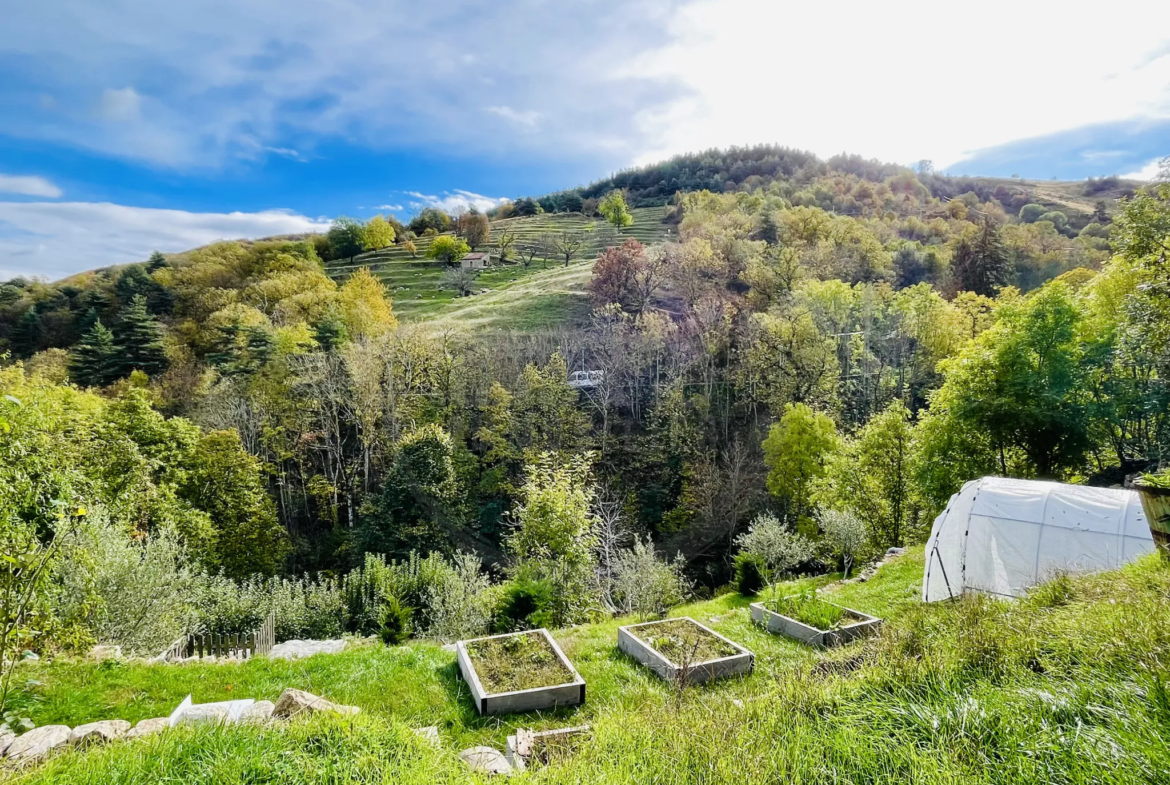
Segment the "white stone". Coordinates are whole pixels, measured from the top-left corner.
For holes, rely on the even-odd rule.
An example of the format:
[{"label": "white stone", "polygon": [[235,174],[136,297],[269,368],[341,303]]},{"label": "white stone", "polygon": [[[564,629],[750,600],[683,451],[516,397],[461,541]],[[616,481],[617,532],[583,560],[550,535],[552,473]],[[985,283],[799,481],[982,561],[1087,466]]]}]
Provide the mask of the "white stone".
[{"label": "white stone", "polygon": [[217,724],[233,724],[237,722],[244,711],[256,702],[252,699],[246,699],[200,704],[193,704],[192,696],[188,695],[184,700],[172,713],[169,719],[169,725],[174,726],[208,723]]},{"label": "white stone", "polygon": [[490,747],[478,746],[466,749],[459,753],[459,757],[473,772],[496,774],[508,774],[512,773],[512,767],[508,762],[504,754]]},{"label": "white stone", "polygon": [[344,650],[347,642],[343,640],[291,640],[274,645],[269,655],[274,658],[289,659],[298,659],[323,653],[334,654]]},{"label": "white stone", "polygon": [[169,717],[160,717],[141,720],[130,730],[122,737],[127,739],[140,738],[157,733],[169,727]]},{"label": "white stone", "polygon": [[335,704],[323,698],[295,688],[287,688],[280,696],[275,705],[272,716],[279,719],[288,719],[296,716],[327,712],[343,715],[351,715],[356,714],[361,710],[357,707]]},{"label": "white stone", "polygon": [[14,733],[6,731],[1,733],[0,734],[0,758],[4,757],[9,747],[16,737]]},{"label": "white stone", "polygon": [[441,742],[437,726],[429,726],[425,727],[412,729],[414,733],[428,742],[433,746],[437,748],[441,746]]},{"label": "white stone", "polygon": [[50,725],[37,728],[18,737],[11,743],[7,751],[8,759],[14,761],[34,761],[45,757],[48,753],[69,743],[71,729],[64,725]]},{"label": "white stone", "polygon": [[75,745],[109,742],[122,736],[131,729],[131,723],[124,720],[105,720],[84,724],[73,729],[70,736],[70,742]]},{"label": "white stone", "polygon": [[262,700],[254,703],[245,709],[240,715],[239,722],[244,723],[264,723],[271,720],[275,705],[272,701]]}]

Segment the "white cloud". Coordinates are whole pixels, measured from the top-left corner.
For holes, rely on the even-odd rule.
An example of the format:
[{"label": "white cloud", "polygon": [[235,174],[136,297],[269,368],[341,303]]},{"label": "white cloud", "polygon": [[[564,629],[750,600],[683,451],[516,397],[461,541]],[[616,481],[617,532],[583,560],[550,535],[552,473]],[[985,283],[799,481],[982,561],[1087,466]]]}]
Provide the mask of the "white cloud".
[{"label": "white cloud", "polygon": [[487,106],[484,110],[525,128],[534,129],[543,116],[540,112],[532,110],[519,111],[507,106]]},{"label": "white cloud", "polygon": [[1146,181],[1153,181],[1158,178],[1162,171],[1163,162],[1168,159],[1162,158],[1158,158],[1150,161],[1139,170],[1120,176],[1126,179],[1132,179]]},{"label": "white cloud", "polygon": [[127,122],[139,119],[141,110],[141,97],[131,86],[120,89],[106,89],[102,94],[98,112],[104,120],[115,122]]},{"label": "white cloud", "polygon": [[62,190],[47,179],[37,176],[20,176],[0,174],[0,193],[7,193],[46,198],[58,198],[63,194]]},{"label": "white cloud", "polygon": [[1136,117],[1170,117],[1170,3],[1118,0],[1106,14],[1054,13],[1048,4],[987,0],[975,14],[968,7],[925,0],[902,2],[782,3],[771,0],[697,0],[670,20],[672,43],[624,62],[610,74],[616,82],[642,75],[679,81],[690,89],[675,100],[638,111],[633,120],[645,144],[638,157],[643,163],[673,153],[726,145],[776,142],[829,156],[846,150],[889,161],[909,162],[928,157],[941,169],[976,149],[1096,123]]},{"label": "white cloud", "polygon": [[41,276],[52,280],[92,268],[143,260],[154,250],[169,252],[183,251],[221,239],[239,239],[327,230],[329,223],[326,219],[314,219],[285,210],[269,210],[252,213],[199,213],[176,210],[135,207],[105,203],[67,202],[0,202],[0,266],[0,278],[6,279],[16,275]]},{"label": "white cloud", "polygon": [[416,192],[403,192],[415,199],[409,203],[410,208],[419,209],[430,207],[436,207],[452,215],[456,215],[466,212],[473,207],[482,212],[498,206],[511,200],[506,197],[490,197],[463,190],[457,189],[451,192],[445,192],[441,195],[429,195]]},{"label": "white cloud", "polygon": [[379,210],[394,212],[400,212],[405,208],[401,205],[385,204],[374,207]]}]

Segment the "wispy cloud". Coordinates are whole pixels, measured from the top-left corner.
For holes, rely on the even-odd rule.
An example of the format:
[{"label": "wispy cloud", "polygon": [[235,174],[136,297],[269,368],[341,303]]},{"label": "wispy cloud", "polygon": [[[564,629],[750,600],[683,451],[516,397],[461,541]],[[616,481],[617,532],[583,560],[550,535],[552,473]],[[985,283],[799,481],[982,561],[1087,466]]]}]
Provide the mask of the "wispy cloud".
[{"label": "wispy cloud", "polygon": [[206,213],[135,207],[105,203],[69,202],[0,202],[0,280],[21,274],[55,279],[92,268],[143,260],[153,251],[177,252],[222,239],[237,239],[321,231],[328,229],[329,222],[282,210],[254,212]]},{"label": "wispy cloud", "polygon": [[1140,169],[1123,175],[1124,178],[1146,181],[1152,181],[1158,178],[1162,173],[1163,158],[1159,158],[1150,161]]},{"label": "wispy cloud", "polygon": [[485,110],[509,121],[514,124],[530,129],[534,129],[543,117],[541,113],[534,110],[519,111],[508,106],[487,106]]},{"label": "wispy cloud", "polygon": [[457,215],[468,211],[473,207],[480,211],[485,211],[510,201],[507,197],[491,197],[463,190],[456,190],[438,195],[430,195],[417,192],[403,192],[414,199],[408,203],[411,208],[418,210],[429,207],[436,207],[450,214]]},{"label": "wispy cloud", "polygon": [[374,209],[393,212],[400,212],[404,209],[403,205],[399,204],[385,204],[383,205],[379,205]]},{"label": "wispy cloud", "polygon": [[0,174],[0,193],[5,193],[46,198],[57,198],[64,194],[62,190],[47,179],[37,176],[20,176]]},{"label": "wispy cloud", "polygon": [[99,113],[103,120],[115,122],[127,122],[139,119],[141,111],[141,96],[131,87],[117,89],[106,89],[102,94],[99,106]]}]

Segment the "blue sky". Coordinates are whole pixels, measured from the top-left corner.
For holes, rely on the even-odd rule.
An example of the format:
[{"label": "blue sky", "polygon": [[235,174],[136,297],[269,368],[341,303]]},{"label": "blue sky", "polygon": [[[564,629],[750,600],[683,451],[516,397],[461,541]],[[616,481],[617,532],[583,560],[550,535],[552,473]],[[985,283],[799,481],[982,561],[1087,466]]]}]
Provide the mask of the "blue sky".
[{"label": "blue sky", "polygon": [[954,173],[1068,178],[1146,172],[1151,161],[1170,152],[1170,5],[1129,0],[1061,9],[991,0],[975,15],[934,2],[809,4],[770,0],[579,0],[413,3],[396,0],[197,0],[178,4],[142,0],[8,2],[0,32],[0,278],[22,273],[54,279],[83,269],[144,258],[154,248],[174,252],[216,239],[318,229],[340,214],[364,217],[389,209],[405,216],[430,203],[453,209],[582,184],[626,166],[713,146],[774,142],[829,155],[843,151],[906,164],[925,157]]}]

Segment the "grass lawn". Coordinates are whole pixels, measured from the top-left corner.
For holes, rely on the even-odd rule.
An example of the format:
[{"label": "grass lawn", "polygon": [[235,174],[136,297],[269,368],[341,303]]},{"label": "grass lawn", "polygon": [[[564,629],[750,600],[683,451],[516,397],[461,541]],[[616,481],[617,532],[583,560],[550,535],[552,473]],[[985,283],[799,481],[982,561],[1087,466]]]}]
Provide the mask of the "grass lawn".
[{"label": "grass lawn", "polygon": [[[364,710],[354,719],[322,719],[263,728],[193,729],[61,756],[12,779],[22,783],[438,783],[475,781],[454,757],[459,750],[479,743],[501,748],[516,727],[544,729],[590,722],[596,732],[573,756],[524,777],[548,783],[1005,783],[1170,783],[1170,569],[1153,556],[1117,572],[1077,579],[1016,603],[974,598],[925,606],[917,602],[924,560],[916,548],[864,583],[837,585],[828,596],[833,602],[888,619],[878,636],[822,653],[751,625],[747,605],[755,599],[729,594],[677,608],[757,654],[754,674],[678,691],[616,649],[617,628],[626,618],[552,633],[588,684],[587,703],[548,714],[478,717],[451,653],[425,641],[394,648],[372,647],[291,662],[173,666],[57,661],[23,665],[18,678],[38,681],[19,695],[20,709],[38,724],[166,715],[188,692],[199,702],[245,697],[274,699],[285,686],[299,687]],[[414,737],[409,728],[438,724],[444,745],[435,751]],[[826,581],[818,578],[779,587],[790,594]]]}]

